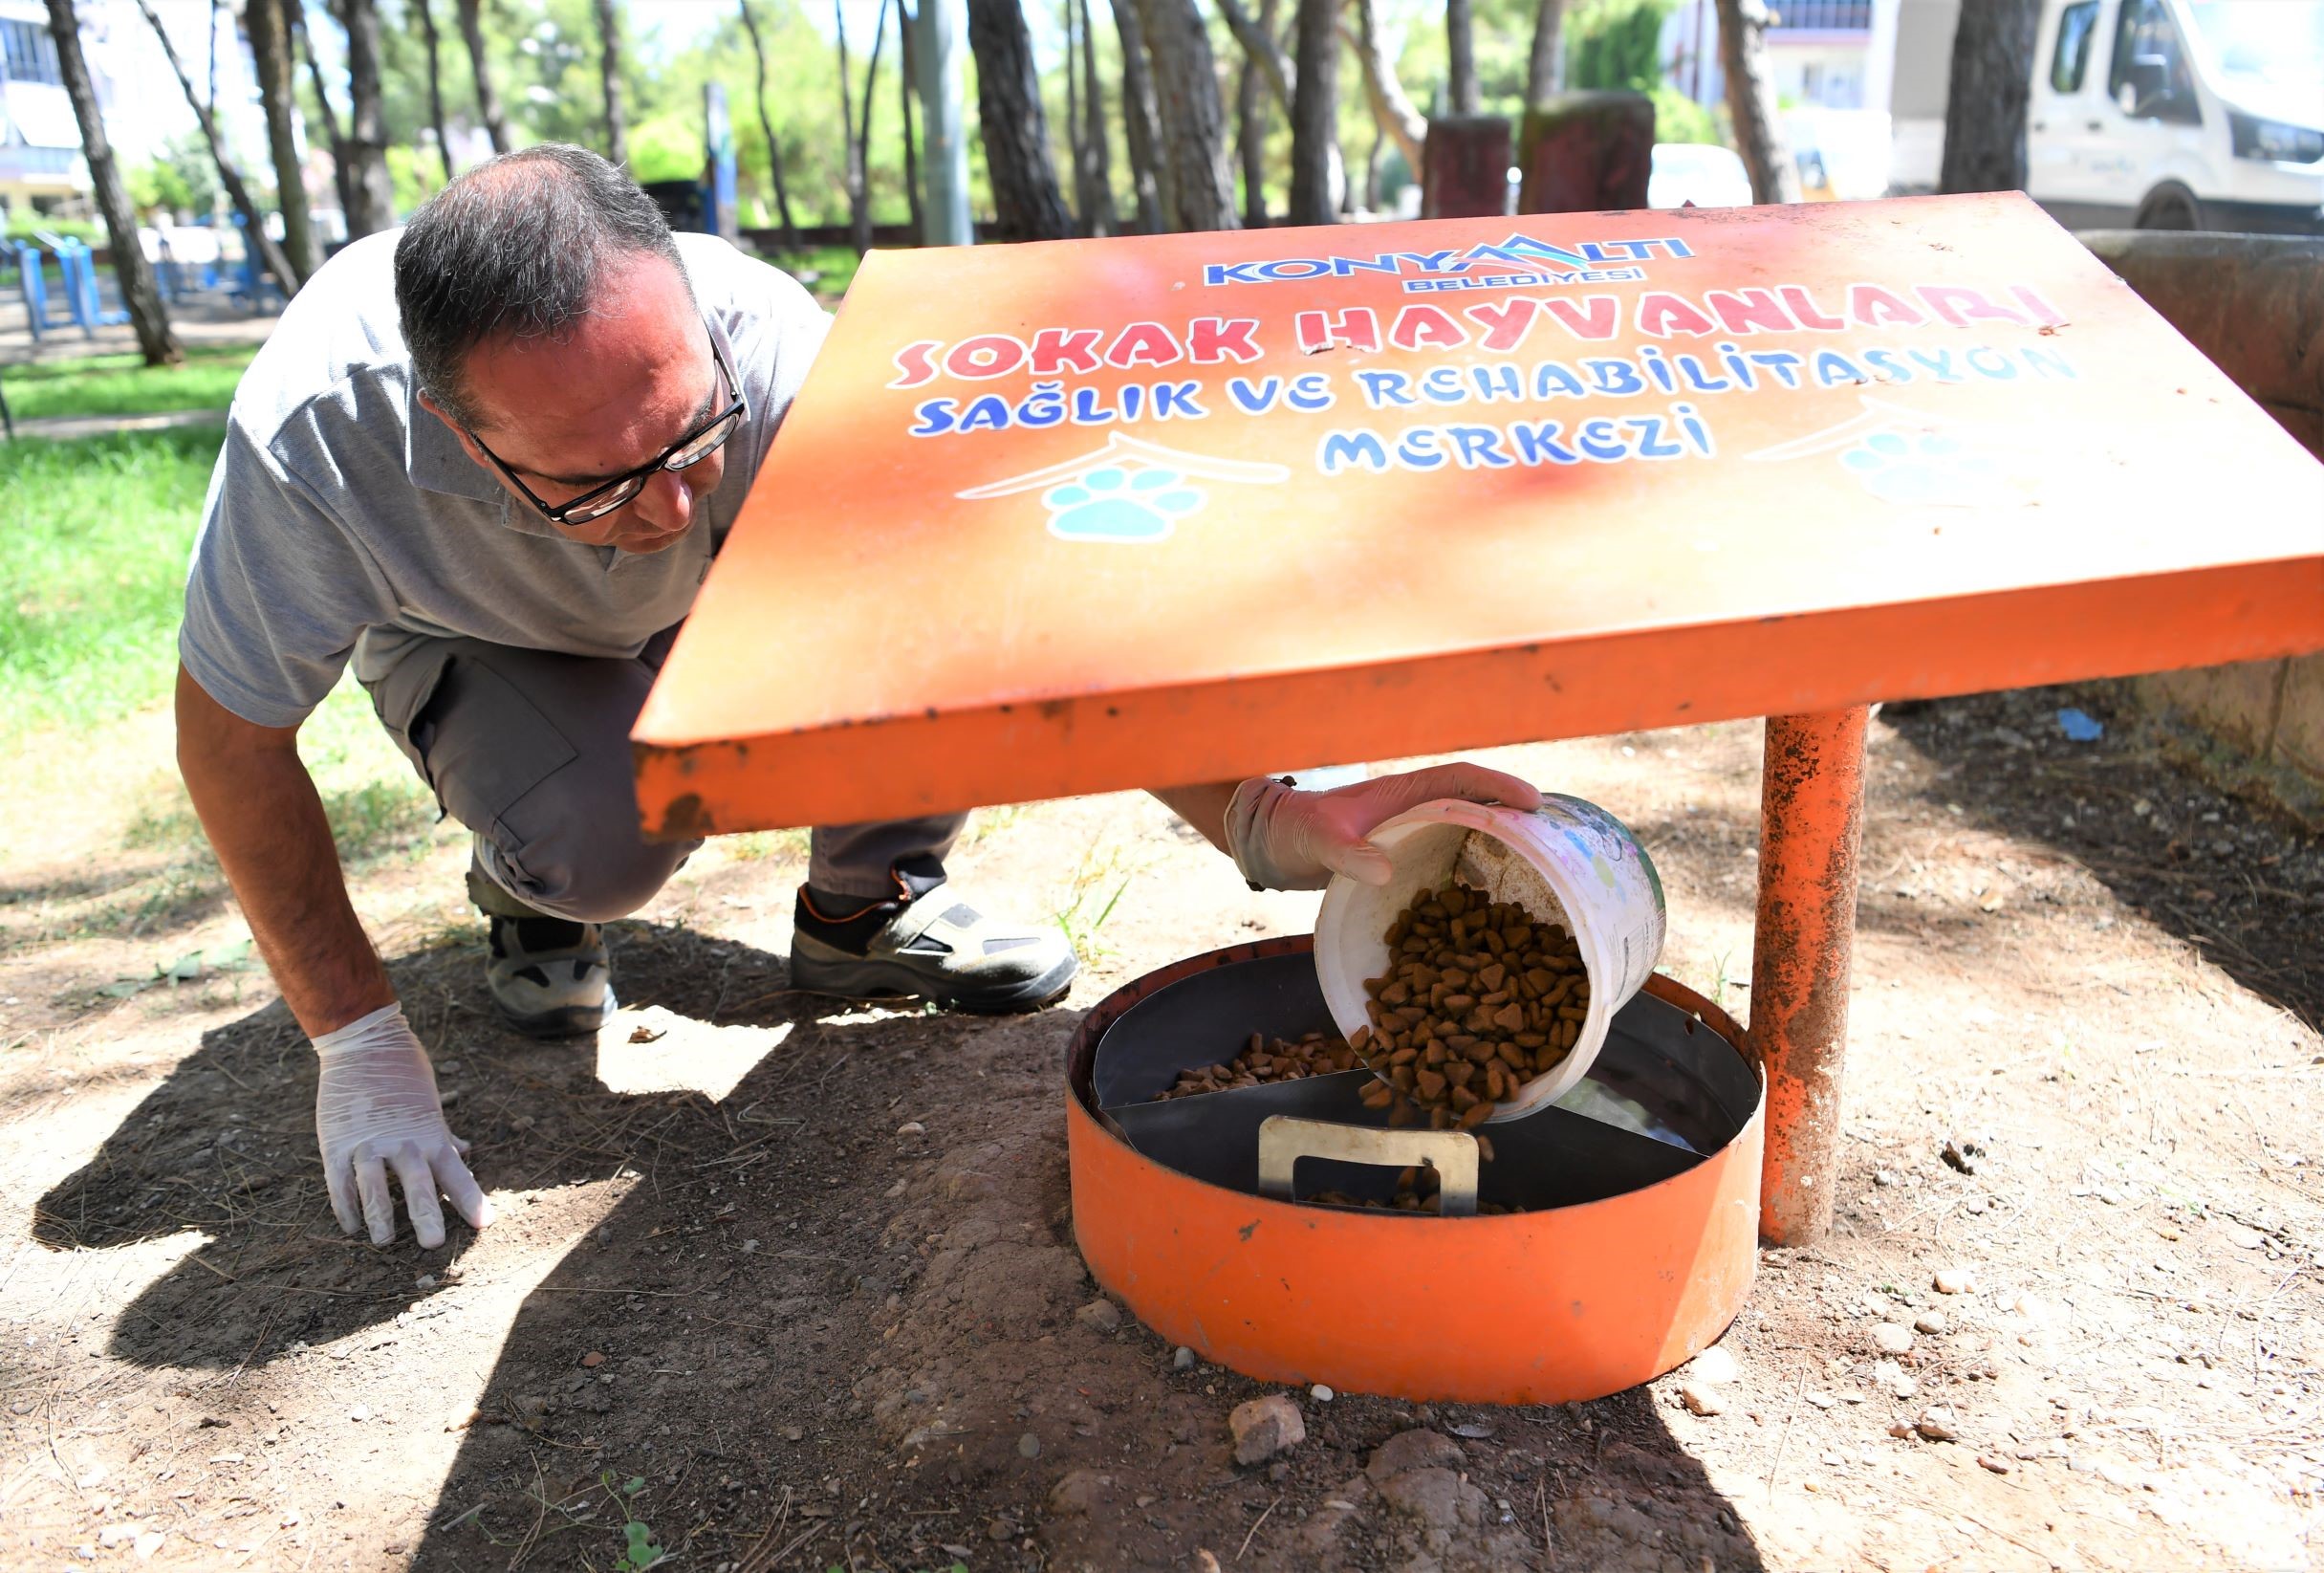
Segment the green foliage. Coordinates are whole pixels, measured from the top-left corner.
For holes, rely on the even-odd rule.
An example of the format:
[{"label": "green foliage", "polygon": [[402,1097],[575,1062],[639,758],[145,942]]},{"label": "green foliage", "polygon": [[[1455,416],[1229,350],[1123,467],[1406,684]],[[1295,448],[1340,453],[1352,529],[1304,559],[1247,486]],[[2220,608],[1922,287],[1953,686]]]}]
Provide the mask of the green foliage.
[{"label": "green foliage", "polygon": [[1655,139],[1657,142],[1690,142],[1719,145],[1727,142],[1712,112],[1690,98],[1675,85],[1665,81],[1656,83],[1650,91],[1657,117]]},{"label": "green foliage", "polygon": [[107,237],[102,223],[93,220],[66,220],[33,213],[15,212],[8,220],[4,233],[9,241],[33,240],[43,232],[79,240],[94,246],[107,245]]},{"label": "green foliage", "polygon": [[220,194],[214,164],[198,132],[188,132],[164,144],[153,158],[127,176],[131,202],[141,213],[163,208],[179,215],[205,216],[212,211]]},{"label": "green foliage", "polygon": [[668,1555],[666,1549],[656,1543],[650,1527],[635,1516],[635,1498],[644,1490],[645,1482],[642,1476],[632,1476],[616,1489],[610,1472],[601,1476],[601,1484],[626,1518],[622,1527],[624,1546],[613,1564],[616,1573],[641,1573],[660,1564]]},{"label": "green foliage", "polygon": [[12,739],[46,724],[82,727],[157,701],[168,692],[176,666],[171,635],[180,617],[185,560],[221,436],[214,427],[123,432],[68,442],[24,440],[0,446],[0,735]]},{"label": "green foliage", "polygon": [[628,136],[631,173],[641,184],[664,181],[699,181],[706,166],[705,128],[701,115],[688,117],[667,112],[654,116],[630,129]]},{"label": "green foliage", "polygon": [[227,408],[239,379],[255,351],[249,345],[188,345],[185,363],[171,367],[146,367],[137,354],[97,356],[0,369],[0,386],[6,387],[11,415],[20,420],[63,416],[150,414],[180,410]]},{"label": "green foliage", "polygon": [[1585,0],[1569,14],[1566,27],[1568,86],[1575,90],[1613,89],[1649,92],[1662,80],[1659,35],[1673,0]]}]

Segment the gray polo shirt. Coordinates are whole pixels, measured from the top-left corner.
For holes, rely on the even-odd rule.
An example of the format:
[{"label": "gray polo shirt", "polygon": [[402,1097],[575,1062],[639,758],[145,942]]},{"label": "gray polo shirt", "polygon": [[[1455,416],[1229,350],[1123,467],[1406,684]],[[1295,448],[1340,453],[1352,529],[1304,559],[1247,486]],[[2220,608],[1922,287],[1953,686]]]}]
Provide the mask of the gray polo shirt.
[{"label": "gray polo shirt", "polygon": [[228,710],[263,727],[295,726],[322,700],[352,658],[358,679],[377,684],[423,640],[451,636],[589,657],[635,658],[649,637],[684,618],[828,328],[829,317],[792,277],[706,234],[677,236],[686,273],[712,332],[720,336],[748,395],[749,417],[729,441],[723,477],[683,539],[658,554],[637,555],[572,543],[467,456],[451,431],[417,403],[392,285],[395,230],[350,245],[301,290],[238,385],[191,559],[179,653],[194,680]]}]

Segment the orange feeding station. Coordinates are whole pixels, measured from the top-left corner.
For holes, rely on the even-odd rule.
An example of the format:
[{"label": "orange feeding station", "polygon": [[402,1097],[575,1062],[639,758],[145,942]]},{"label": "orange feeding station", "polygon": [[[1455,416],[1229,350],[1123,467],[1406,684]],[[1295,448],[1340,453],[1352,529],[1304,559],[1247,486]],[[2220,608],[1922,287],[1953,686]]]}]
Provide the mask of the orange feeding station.
[{"label": "orange feeding station", "polygon": [[[1623,1013],[1609,1075],[1676,1088],[1647,1147],[1608,1150],[1615,1193],[1502,1156],[1519,1212],[1425,1220],[1294,1204],[1251,1182],[1251,1131],[1152,1124],[1153,1090],[1118,1081],[1194,1024],[1276,1011],[1319,1027],[1301,948],[1244,947],[1155,973],[1097,1006],[1075,1039],[1067,1102],[1077,1235],[1095,1273],[1158,1330],[1249,1374],[1408,1395],[1533,1401],[1595,1396],[1668,1370],[1717,1336],[1748,1293],[1754,1242],[1807,1243],[1830,1225],[1869,703],[2293,654],[2324,647],[2324,469],[2077,243],[2016,194],[1778,208],[1469,219],[871,254],[635,730],[639,797],[648,830],[672,837],[913,815],[1076,794],[1237,778],[1298,760],[1373,759],[1758,715],[1769,717],[1749,1031],[1662,978]],[[1466,1329],[1431,1359],[1402,1331],[1418,1307]],[[1581,1120],[1554,1139],[1578,1152],[1600,1136]],[[1216,1038],[1180,1047],[1185,1065],[1216,1058]]]}]

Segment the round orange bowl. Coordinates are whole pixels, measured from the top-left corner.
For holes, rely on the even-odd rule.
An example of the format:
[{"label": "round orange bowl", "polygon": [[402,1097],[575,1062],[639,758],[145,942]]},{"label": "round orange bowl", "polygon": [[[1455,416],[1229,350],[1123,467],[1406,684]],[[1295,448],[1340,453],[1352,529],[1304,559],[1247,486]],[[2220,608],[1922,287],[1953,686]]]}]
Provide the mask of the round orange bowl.
[{"label": "round orange bowl", "polygon": [[[1311,950],[1307,936],[1245,944],[1186,960],[1128,984],[1091,1011],[1070,1045],[1067,1117],[1075,1239],[1097,1280],[1159,1335],[1251,1378],[1422,1400],[1550,1404],[1596,1398],[1654,1379],[1686,1361],[1723,1333],[1747,1298],[1754,1270],[1765,1097],[1765,1077],[1741,1029],[1718,1007],[1659,974],[1643,988],[1683,1054],[1735,1057],[1722,1071],[1748,1074],[1748,1108],[1725,1141],[1666,1178],[1596,1200],[1493,1215],[1449,1217],[1282,1202],[1195,1177],[1140,1153],[1097,1104],[1093,1075],[1101,1039],[1131,1009],[1175,984],[1205,990],[1231,986],[1238,966]],[[1496,1147],[1522,1137],[1523,1122],[1493,1128]],[[1215,1044],[1187,1050],[1184,1063],[1207,1062]]]}]

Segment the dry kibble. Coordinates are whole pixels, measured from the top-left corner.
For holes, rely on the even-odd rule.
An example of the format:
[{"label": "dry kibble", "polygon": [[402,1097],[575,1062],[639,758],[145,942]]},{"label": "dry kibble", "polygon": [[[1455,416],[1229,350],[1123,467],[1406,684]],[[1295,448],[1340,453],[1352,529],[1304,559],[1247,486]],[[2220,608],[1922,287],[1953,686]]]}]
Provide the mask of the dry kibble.
[{"label": "dry kibble", "polygon": [[[1310,1032],[1294,1041],[1253,1034],[1231,1062],[1186,1069],[1159,1098],[1169,1099],[1271,1082],[1285,1081],[1356,1068],[1360,1049],[1377,1046],[1373,1032],[1360,1028],[1352,1042],[1322,1032]],[[1376,1084],[1362,1095],[1368,1106],[1384,1108],[1394,1093]]]},{"label": "dry kibble", "polygon": [[1391,1124],[1405,1125],[1424,1112],[1432,1128],[1475,1128],[1529,1081],[1552,1070],[1570,1053],[1589,1011],[1589,982],[1576,941],[1559,923],[1535,919],[1519,904],[1491,902],[1484,892],[1456,883],[1440,891],[1423,891],[1392,923],[1385,936],[1393,957],[1388,973],[1366,982],[1370,1024],[1351,1038],[1351,1052],[1392,1083]]}]

